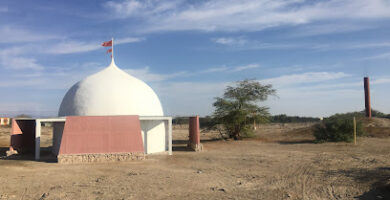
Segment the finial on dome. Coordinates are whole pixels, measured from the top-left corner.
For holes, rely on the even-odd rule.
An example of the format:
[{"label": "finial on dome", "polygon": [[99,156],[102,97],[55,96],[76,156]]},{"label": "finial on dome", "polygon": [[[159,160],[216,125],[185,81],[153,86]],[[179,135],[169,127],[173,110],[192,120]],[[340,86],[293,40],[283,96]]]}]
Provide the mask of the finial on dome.
[{"label": "finial on dome", "polygon": [[113,56],[110,64],[109,67],[117,67],[115,63]]}]

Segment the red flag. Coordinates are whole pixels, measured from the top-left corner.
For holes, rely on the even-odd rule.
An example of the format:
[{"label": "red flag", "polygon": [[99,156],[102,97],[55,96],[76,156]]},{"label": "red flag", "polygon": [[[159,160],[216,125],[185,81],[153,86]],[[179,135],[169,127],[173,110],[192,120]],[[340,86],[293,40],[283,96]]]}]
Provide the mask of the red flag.
[{"label": "red flag", "polygon": [[108,49],[106,53],[107,53],[107,54],[112,52],[112,48],[111,48],[109,49]]},{"label": "red flag", "polygon": [[102,43],[102,46],[107,47],[113,46],[112,45],[112,40],[105,42]]}]

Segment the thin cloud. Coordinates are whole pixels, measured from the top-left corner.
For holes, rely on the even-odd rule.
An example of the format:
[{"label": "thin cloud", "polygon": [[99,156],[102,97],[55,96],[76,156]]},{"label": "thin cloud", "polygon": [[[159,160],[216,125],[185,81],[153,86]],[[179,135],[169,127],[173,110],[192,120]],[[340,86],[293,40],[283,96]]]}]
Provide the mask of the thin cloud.
[{"label": "thin cloud", "polygon": [[56,116],[58,111],[57,108],[52,107],[46,104],[37,102],[26,102],[20,103],[10,102],[6,102],[2,101],[0,104],[0,110],[8,117],[13,117],[17,115],[24,114],[32,115],[33,117],[52,116]]},{"label": "thin cloud", "polygon": [[8,55],[10,56],[0,56],[0,65],[7,69],[20,70],[30,69],[33,70],[43,70],[44,68],[43,66],[39,64],[35,58],[28,57],[14,56]]},{"label": "thin cloud", "polygon": [[168,115],[182,115],[186,116],[193,115],[202,115],[200,116],[209,115],[213,110],[212,103],[215,101],[214,98],[222,95],[224,90],[227,85],[232,85],[232,83],[226,82],[197,82],[189,81],[187,82],[164,82],[156,84],[151,83],[151,86],[156,92],[160,98],[164,109],[164,113]]},{"label": "thin cloud", "polygon": [[302,90],[309,91],[324,91],[345,89],[356,88],[360,86],[364,86],[362,82],[355,82],[351,81],[353,82],[348,82],[332,83],[326,82],[328,83],[322,83],[314,85],[308,86],[304,86],[298,87]]},{"label": "thin cloud", "polygon": [[219,38],[212,38],[211,41],[219,45],[223,45],[234,50],[247,50],[268,49],[281,49],[302,48],[312,48],[313,46],[314,45],[300,44],[287,44],[269,43],[265,43],[261,41],[250,39],[249,39],[242,37],[221,37]]},{"label": "thin cloud", "polygon": [[[102,49],[101,42],[96,41],[94,42],[86,42],[70,40],[52,44],[54,42],[44,43],[39,45],[35,45],[32,43],[22,45],[18,45],[7,48],[0,50],[0,66],[3,66],[4,68],[23,69],[31,69],[40,70],[44,67],[36,62],[38,62],[34,55],[41,54],[53,54],[57,55],[64,54],[70,54],[83,53],[97,50]],[[120,45],[129,43],[140,42],[146,39],[143,38],[132,37],[125,38],[119,38],[115,43],[116,45]],[[39,39],[34,37],[32,38],[27,38],[27,40],[31,42],[35,41],[34,38]]]},{"label": "thin cloud", "polygon": [[258,68],[261,66],[258,64],[249,64],[247,65],[231,67],[224,66],[220,67],[214,67],[201,71],[197,73],[192,73],[195,74],[209,73],[222,72],[238,72],[250,69]]},{"label": "thin cloud", "polygon": [[97,72],[102,69],[101,66],[93,63],[87,62],[88,63],[74,64],[68,65],[65,67],[47,66],[39,65],[39,69],[31,68],[6,68],[20,71],[12,71],[8,70],[7,75],[2,77],[2,81],[4,82],[3,87],[23,87],[24,89],[29,88],[36,90],[42,90],[51,89],[60,90],[69,89],[72,85],[81,80],[87,76]]},{"label": "thin cloud", "polygon": [[351,32],[364,30],[376,28],[372,24],[368,25],[360,23],[352,23],[348,22],[344,23],[340,22],[342,23],[318,24],[312,24],[301,27],[299,27],[292,31],[287,34],[286,33],[286,37],[305,37],[318,35],[333,34]]},{"label": "thin cloud", "polygon": [[93,51],[98,49],[102,47],[101,46],[98,42],[93,43],[89,43],[72,41],[68,41],[66,42],[62,42],[52,46],[45,50],[45,53],[52,54],[66,54],[79,53]]},{"label": "thin cloud", "polygon": [[368,43],[362,43],[349,46],[348,48],[354,49],[365,48],[371,48],[386,47],[390,47],[390,42],[386,41],[384,42]]},{"label": "thin cloud", "polygon": [[42,33],[32,32],[32,31],[21,28],[6,25],[1,27],[0,28],[0,43],[17,43],[34,42],[46,40],[45,41],[56,39],[60,39],[64,37],[61,36]]},{"label": "thin cloud", "polygon": [[[179,31],[190,30],[213,31],[256,31],[274,27],[290,25],[306,24],[314,22],[320,22],[328,20],[358,20],[365,19],[369,20],[384,19],[390,18],[390,2],[382,0],[348,0],[340,1],[336,0],[322,1],[294,0],[290,1],[280,0],[227,0],[197,1],[190,3],[183,1],[164,2],[155,0],[147,1],[129,0],[119,2],[113,1],[106,2],[104,6],[116,18],[133,18],[141,21],[139,30],[147,32],[164,31]],[[349,31],[358,30],[361,27],[349,27]],[[339,31],[340,29],[333,28],[332,31]]]},{"label": "thin cloud", "polygon": [[[308,84],[295,84],[292,79],[290,84],[274,85],[280,98],[276,100],[269,99],[267,103],[271,108],[273,113],[307,116],[328,116],[338,112],[349,112],[363,109],[364,104],[362,104],[363,85],[363,81],[356,78],[347,79],[341,78],[344,75],[337,75],[335,74],[332,76],[325,75],[326,78],[315,77],[320,79],[314,82],[305,78],[301,81],[297,80],[299,82]],[[370,84],[374,86],[379,85],[390,85],[390,77],[373,77]],[[386,98],[379,98],[387,92],[376,90],[376,100],[375,105],[383,104],[382,108],[386,108]],[[343,103],[333,103],[336,102],[348,102],[347,104]],[[291,77],[296,78],[296,75]]]},{"label": "thin cloud", "polygon": [[251,69],[258,68],[261,66],[257,64],[251,64],[247,65],[234,67],[231,71],[232,72],[237,72],[246,70]]},{"label": "thin cloud", "polygon": [[[322,72],[318,73],[314,72],[310,72],[299,76],[294,75],[272,80],[277,81],[288,79],[289,84],[286,84],[282,87],[278,85],[273,86],[277,89],[277,93],[280,98],[269,98],[264,104],[270,106],[272,114],[284,114],[306,116],[315,116],[319,117],[332,115],[336,112],[347,112],[361,110],[361,97],[363,93],[362,81],[356,81],[356,79],[349,81],[342,78],[351,76],[347,74],[335,72]],[[204,115],[210,115],[214,109],[212,106],[215,97],[220,96],[228,85],[235,85],[231,82],[164,82],[152,86],[159,96],[164,107],[164,111],[168,114],[183,115],[189,115],[193,114]],[[385,77],[372,80],[371,85],[390,83],[390,78]],[[313,86],[291,84],[291,81],[297,81],[301,83],[309,83],[315,86]],[[347,101],[351,102],[348,104],[334,104],[335,101]],[[313,80],[307,77],[313,75]],[[303,78],[300,80],[294,80],[297,78]],[[188,107],[189,104],[194,106]],[[332,95],[329,95],[331,91]]]},{"label": "thin cloud", "polygon": [[248,41],[247,40],[242,38],[226,37],[222,37],[218,38],[214,38],[211,40],[218,44],[227,45],[244,45],[248,43]]},{"label": "thin cloud", "polygon": [[375,79],[369,83],[372,85],[374,85],[385,84],[390,83],[390,78],[377,78],[379,79]]},{"label": "thin cloud", "polygon": [[104,4],[104,6],[109,8],[110,10],[114,10],[115,12],[115,18],[141,17],[145,17],[154,15],[156,14],[157,15],[176,8],[182,1],[175,0],[169,1],[158,1],[156,0],[146,1],[130,0],[126,0],[121,2],[113,1],[109,1]]},{"label": "thin cloud", "polygon": [[45,84],[45,81],[37,79],[32,79],[34,80],[20,80],[4,81],[0,82],[0,88],[7,88],[11,87],[15,88],[26,87],[37,87],[37,86]]},{"label": "thin cloud", "polygon": [[155,73],[150,70],[150,67],[147,66],[143,68],[133,69],[125,69],[123,70],[130,74],[147,82],[160,82],[168,80],[170,80],[181,77],[186,77],[195,76],[207,73],[226,72],[226,73],[231,72],[238,72],[242,71],[257,68],[261,66],[257,64],[250,64],[248,65],[232,67],[228,67],[224,66],[220,67],[215,67],[200,71],[191,72],[183,71],[172,73],[167,74]]},{"label": "thin cloud", "polygon": [[[44,51],[45,53],[52,54],[66,54],[81,53],[93,51],[97,50],[102,48],[100,42],[94,41],[96,42],[91,42],[71,41],[64,41],[66,42],[61,42],[50,47]],[[114,45],[118,45],[130,43],[140,42],[144,40],[144,38],[128,37],[126,38],[120,38],[116,40],[114,40]]]},{"label": "thin cloud", "polygon": [[273,78],[260,80],[262,81],[260,82],[268,83],[280,86],[286,86],[299,84],[306,83],[316,83],[324,81],[332,80],[352,76],[349,74],[347,74],[343,72],[305,72],[307,73],[285,75]]},{"label": "thin cloud", "polygon": [[297,43],[265,43],[255,39],[250,39],[242,37],[221,37],[217,38],[213,38],[210,40],[218,45],[222,45],[227,47],[227,48],[240,51],[241,50],[246,50],[269,49],[292,49],[296,48],[303,49],[326,50],[343,49],[360,49],[381,48],[385,48],[390,47],[390,42],[388,41],[367,42],[351,43],[339,43],[335,44],[321,43],[301,43],[303,42]]},{"label": "thin cloud", "polygon": [[201,71],[201,73],[210,73],[217,72],[221,72],[229,70],[229,68],[225,66],[221,67],[215,67],[211,68]]},{"label": "thin cloud", "polygon": [[384,53],[372,56],[362,58],[361,60],[371,60],[390,59],[390,52],[385,52],[387,53]]},{"label": "thin cloud", "polygon": [[122,44],[131,43],[140,42],[145,40],[144,38],[132,37],[126,37],[128,38],[123,38],[115,39],[114,41],[114,45]]},{"label": "thin cloud", "polygon": [[13,47],[1,50],[0,51],[0,67],[7,69],[18,70],[34,70],[39,71],[45,69],[43,68],[45,67],[38,63],[38,61],[34,58],[35,57],[22,55],[30,50],[31,49],[27,46],[22,46],[18,47]]},{"label": "thin cloud", "polygon": [[179,72],[168,74],[159,74],[151,72],[149,67],[148,66],[143,68],[137,69],[124,69],[126,72],[144,81],[149,82],[165,81],[166,80],[178,77],[186,76],[189,74],[186,72]]},{"label": "thin cloud", "polygon": [[0,7],[0,13],[3,13],[8,12],[8,7]]},{"label": "thin cloud", "polygon": [[208,73],[225,72],[225,73],[232,72],[238,72],[251,69],[258,68],[261,66],[258,64],[250,64],[248,65],[232,67],[228,67],[224,66],[220,67],[215,67],[204,70],[190,73],[186,71],[182,71],[174,73],[166,74],[161,74],[152,72],[148,66],[143,68],[135,69],[126,69],[123,71],[125,71],[130,74],[147,82],[159,82],[174,79],[176,78],[185,76],[185,77],[201,75],[202,74]]}]

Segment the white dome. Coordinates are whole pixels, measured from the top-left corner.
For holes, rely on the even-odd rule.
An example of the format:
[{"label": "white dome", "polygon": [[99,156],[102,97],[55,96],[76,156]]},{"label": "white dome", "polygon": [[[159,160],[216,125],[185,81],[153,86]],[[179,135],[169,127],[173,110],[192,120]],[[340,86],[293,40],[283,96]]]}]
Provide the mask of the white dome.
[{"label": "white dome", "polygon": [[161,104],[155,92],[144,82],[130,75],[118,68],[113,60],[112,60],[111,64],[106,68],[94,74],[89,76],[72,86],[66,94],[62,101],[59,111],[59,116],[70,116],[113,115],[129,115],[152,116],[163,116],[163,112]]}]

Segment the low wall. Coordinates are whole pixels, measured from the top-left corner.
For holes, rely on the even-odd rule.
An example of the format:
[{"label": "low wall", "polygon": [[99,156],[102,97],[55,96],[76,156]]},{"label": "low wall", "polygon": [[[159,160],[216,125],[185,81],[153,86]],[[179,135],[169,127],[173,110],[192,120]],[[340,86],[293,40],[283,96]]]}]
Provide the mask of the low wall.
[{"label": "low wall", "polygon": [[144,160],[146,155],[142,152],[136,152],[134,153],[118,153],[98,154],[69,154],[59,155],[57,158],[59,163],[63,164],[82,163],[104,162],[110,162],[125,161]]}]

